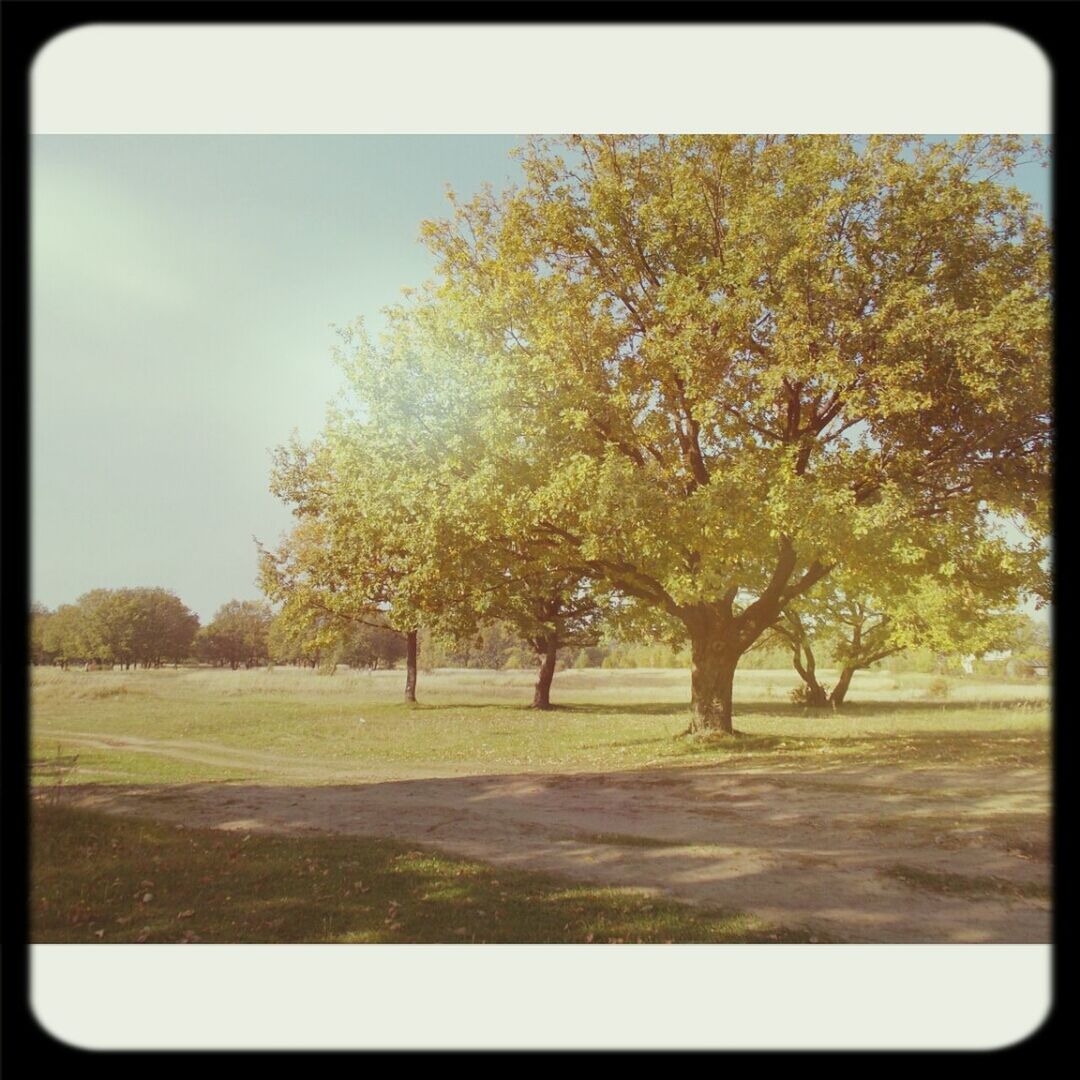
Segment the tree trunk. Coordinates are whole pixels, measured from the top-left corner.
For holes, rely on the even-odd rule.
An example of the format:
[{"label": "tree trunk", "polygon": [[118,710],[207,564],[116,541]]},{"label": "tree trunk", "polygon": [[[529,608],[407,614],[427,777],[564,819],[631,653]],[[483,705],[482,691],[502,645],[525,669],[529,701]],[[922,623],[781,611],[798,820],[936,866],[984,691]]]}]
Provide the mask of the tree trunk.
[{"label": "tree trunk", "polygon": [[409,703],[416,703],[417,662],[417,630],[411,630],[406,637],[406,671],[405,701]]},{"label": "tree trunk", "polygon": [[824,688],[817,681],[806,680],[806,685],[808,689],[808,693],[805,699],[796,699],[797,702],[805,705],[811,707],[819,708],[827,706],[830,702],[830,698]]},{"label": "tree trunk", "polygon": [[832,691],[829,699],[834,708],[842,705],[849,687],[856,668],[852,666],[845,666],[842,670],[838,681]]},{"label": "tree trunk", "polygon": [[733,643],[725,641],[721,632],[698,631],[691,634],[691,682],[692,692],[690,733],[712,732],[733,733],[733,680],[740,653],[733,647]]},{"label": "tree trunk", "polygon": [[543,710],[551,709],[550,696],[550,689],[555,671],[558,643],[555,638],[548,638],[544,643],[543,658],[535,688],[532,708]]},{"label": "tree trunk", "polygon": [[[814,707],[823,707],[829,704],[829,698],[825,690],[816,678],[816,661],[810,647],[805,641],[796,645],[793,658],[795,669],[807,687],[809,692],[805,704]],[[800,650],[804,653],[806,660],[805,664],[800,661]]]}]

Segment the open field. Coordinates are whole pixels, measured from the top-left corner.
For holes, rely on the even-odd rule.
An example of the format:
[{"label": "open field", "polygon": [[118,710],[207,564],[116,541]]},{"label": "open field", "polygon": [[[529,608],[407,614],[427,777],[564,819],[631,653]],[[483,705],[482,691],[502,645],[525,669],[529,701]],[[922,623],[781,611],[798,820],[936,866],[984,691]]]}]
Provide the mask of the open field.
[{"label": "open field", "polygon": [[[108,833],[102,811],[227,832],[279,845],[267,863],[376,858],[421,849],[423,860],[465,859],[502,879],[526,869],[596,890],[633,890],[723,913],[723,933],[692,920],[642,940],[773,940],[922,941],[1049,941],[1049,712],[1046,684],[951,680],[945,699],[929,698],[930,676],[857,675],[844,711],[815,713],[789,703],[793,672],[743,671],[736,684],[738,738],[713,742],[675,738],[686,727],[687,672],[651,670],[583,670],[556,675],[551,714],[529,711],[531,672],[441,672],[421,675],[418,708],[401,705],[402,672],[319,674],[279,669],[271,671],[34,672],[32,697],[34,757],[79,754],[78,766],[59,790],[39,787],[45,813],[77,816],[37,819],[45,837],[64,820],[64,833]],[[127,860],[113,877],[156,881],[171,872],[173,832],[138,823],[120,838]],[[55,838],[35,844],[35,881],[88,888],[81,863]],[[321,932],[316,897],[312,911],[283,935],[232,940],[382,940],[354,919]],[[585,917],[551,938],[512,918],[492,938],[472,929],[467,940],[586,940]],[[88,929],[57,923],[40,940],[87,940]],[[271,907],[280,888],[268,870],[254,895]],[[405,940],[431,940],[413,919]],[[633,931],[604,930],[599,937],[624,938]],[[203,940],[230,940],[204,926]]]}]

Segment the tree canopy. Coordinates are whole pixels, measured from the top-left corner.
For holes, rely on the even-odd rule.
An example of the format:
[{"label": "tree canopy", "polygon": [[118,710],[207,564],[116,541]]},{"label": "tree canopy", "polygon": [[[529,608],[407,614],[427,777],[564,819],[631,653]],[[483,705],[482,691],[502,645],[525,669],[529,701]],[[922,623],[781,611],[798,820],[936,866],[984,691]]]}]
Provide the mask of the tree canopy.
[{"label": "tree canopy", "polygon": [[221,606],[210,623],[199,631],[196,640],[197,649],[201,658],[217,664],[227,664],[235,670],[242,664],[246,667],[264,663],[269,657],[268,633],[272,617],[270,606],[264,602],[233,600]]},{"label": "tree canopy", "polygon": [[[471,378],[482,382],[484,449],[473,471],[498,498],[499,531],[548,549],[556,563],[588,573],[682,625],[691,642],[695,726],[731,730],[731,681],[738,659],[787,607],[840,567],[871,580],[881,573],[948,574],[951,549],[992,536],[999,517],[1020,515],[1037,543],[1044,536],[1050,441],[1048,233],[1026,196],[1001,181],[1027,147],[1016,137],[970,136],[952,142],[888,136],[597,136],[532,140],[521,153],[525,184],[499,195],[489,191],[457,206],[453,220],[428,224],[425,236],[440,260],[436,298],[475,349]],[[1001,560],[1023,557],[1000,547]]]},{"label": "tree canopy", "polygon": [[[953,141],[899,136],[599,136],[531,139],[520,151],[524,182],[500,194],[488,188],[422,232],[437,260],[438,278],[387,313],[387,331],[373,343],[358,325],[345,333],[340,358],[350,379],[350,402],[335,410],[320,441],[282,452],[273,484],[301,519],[296,533],[268,563],[295,602],[378,612],[400,629],[428,626],[451,636],[473,633],[483,621],[505,620],[554,662],[554,642],[591,631],[599,621],[691,643],[693,729],[732,730],[732,681],[739,659],[788,613],[822,597],[843,598],[887,618],[892,642],[923,594],[945,609],[978,611],[1043,587],[1050,462],[1050,254],[1046,224],[1007,177],[1022,155],[1042,149],[1014,136],[965,136]],[[1006,520],[1023,526],[1023,542],[1003,530]]]},{"label": "tree canopy", "polygon": [[198,618],[170,591],[160,588],[94,589],[82,595],[75,604],[62,605],[51,613],[37,605],[32,614],[32,638],[35,662],[57,662],[65,666],[74,662],[94,662],[108,664],[159,666],[164,662],[176,662],[189,656],[199,622]]}]

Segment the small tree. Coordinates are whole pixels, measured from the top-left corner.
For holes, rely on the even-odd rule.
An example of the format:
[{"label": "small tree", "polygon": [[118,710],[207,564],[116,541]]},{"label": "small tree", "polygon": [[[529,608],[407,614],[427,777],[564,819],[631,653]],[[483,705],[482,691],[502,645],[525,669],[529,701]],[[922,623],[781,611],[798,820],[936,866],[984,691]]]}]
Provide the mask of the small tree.
[{"label": "small tree", "polygon": [[[353,391],[353,410],[336,414],[329,426],[327,440],[338,462],[334,517],[338,521],[375,516],[380,523],[380,545],[398,553],[393,606],[471,655],[485,652],[484,629],[502,624],[534,650],[540,663],[532,706],[550,709],[550,690],[560,648],[594,644],[606,599],[594,587],[594,574],[554,558],[547,539],[527,538],[502,527],[497,506],[499,487],[493,474],[479,466],[490,442],[489,413],[480,398],[492,387],[477,375],[478,345],[436,305],[425,302],[388,310],[388,330],[376,344],[356,324],[343,334],[345,346],[339,355]],[[516,463],[523,470],[532,468],[527,455]],[[479,662],[502,663],[506,657],[493,656]]]},{"label": "small tree", "polygon": [[[980,653],[991,647],[1016,621],[1008,609],[1016,603],[1022,578],[1022,564],[1010,574],[1001,573],[998,561],[984,559],[984,569],[998,572],[979,580],[975,564],[969,561],[959,574],[958,554],[954,551],[950,560],[953,574],[938,572],[910,581],[894,575],[892,593],[879,590],[877,594],[842,586],[842,576],[831,582],[832,587],[819,598],[807,598],[787,609],[772,630],[792,651],[793,663],[805,686],[805,703],[815,706],[842,706],[855,672],[913,647],[940,653]],[[818,640],[831,645],[832,657],[841,670],[830,692],[818,682],[814,646]]]},{"label": "small tree", "polygon": [[278,451],[270,490],[292,506],[298,523],[274,550],[260,545],[260,587],[270,599],[281,604],[280,619],[319,651],[337,648],[353,630],[365,626],[378,630],[391,627],[403,638],[406,663],[405,701],[416,703],[418,643],[417,624],[406,610],[404,617],[408,624],[404,630],[394,623],[400,610],[396,602],[399,585],[406,573],[405,554],[393,539],[384,514],[370,511],[372,501],[353,499],[335,467],[334,450],[324,442],[303,446],[296,441]]}]

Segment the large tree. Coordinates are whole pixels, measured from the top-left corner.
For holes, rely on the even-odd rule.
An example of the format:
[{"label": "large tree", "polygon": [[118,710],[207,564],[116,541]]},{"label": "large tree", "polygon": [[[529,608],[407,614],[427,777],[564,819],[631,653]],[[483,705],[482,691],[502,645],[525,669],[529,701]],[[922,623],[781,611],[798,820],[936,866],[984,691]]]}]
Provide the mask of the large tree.
[{"label": "large tree", "polygon": [[474,377],[485,381],[485,454],[472,468],[498,499],[497,531],[548,548],[555,563],[593,575],[682,625],[692,648],[692,728],[732,731],[732,682],[738,659],[794,603],[842,566],[856,575],[886,559],[924,571],[942,531],[990,530],[993,514],[1022,514],[1037,542],[1044,533],[1049,451],[1049,258],[1047,229],[1024,194],[1002,182],[1028,146],[1019,138],[966,136],[952,141],[886,136],[596,136],[532,141],[522,150],[523,185],[499,195],[486,190],[424,233],[440,261],[439,300],[479,346]]}]

